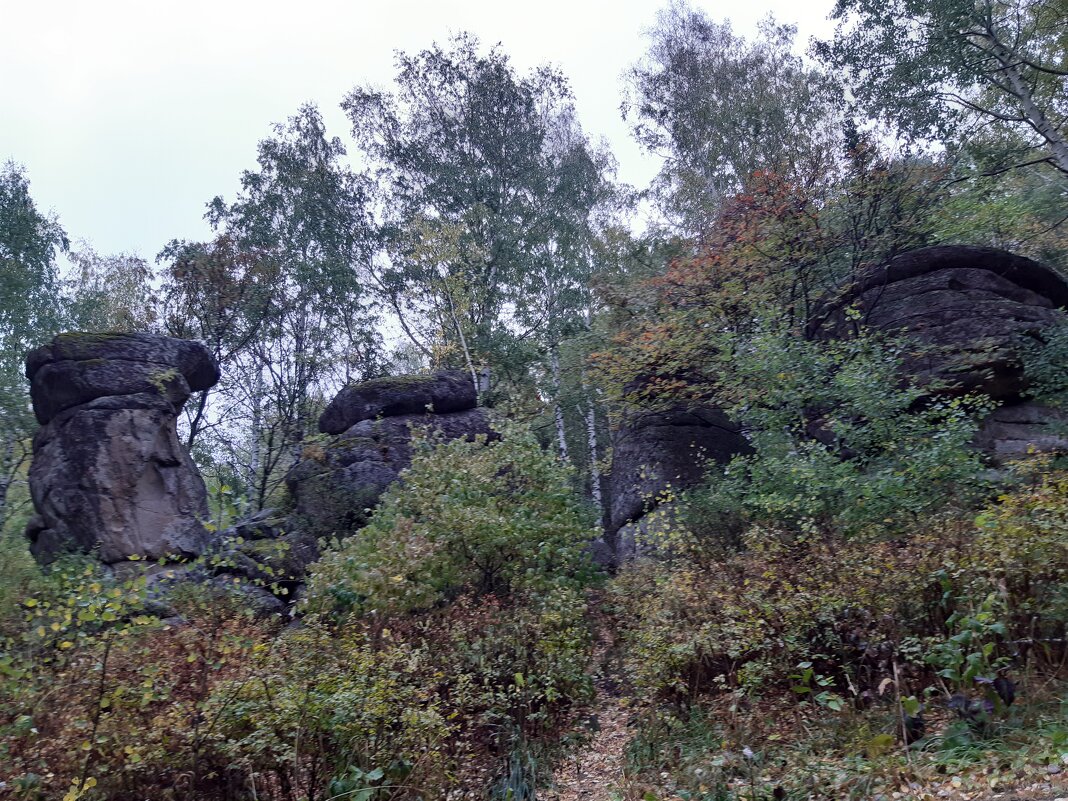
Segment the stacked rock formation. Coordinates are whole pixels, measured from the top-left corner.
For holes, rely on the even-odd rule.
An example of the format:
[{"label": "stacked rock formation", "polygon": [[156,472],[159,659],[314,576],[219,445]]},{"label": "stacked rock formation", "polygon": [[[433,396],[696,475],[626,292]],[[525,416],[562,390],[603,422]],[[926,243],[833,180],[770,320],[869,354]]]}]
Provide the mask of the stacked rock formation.
[{"label": "stacked rock formation", "polygon": [[[1067,322],[1068,284],[1053,268],[998,249],[941,245],[909,252],[863,273],[818,304],[806,333],[816,340],[854,336],[861,328],[911,337],[917,344],[902,366],[902,377],[928,387],[931,396],[953,396],[976,391],[1001,404],[983,422],[975,444],[999,462],[1025,455],[1029,450],[1068,453],[1068,414],[1029,399],[1021,356],[1024,349],[1043,341],[1043,330]],[[749,448],[742,433],[716,407],[674,408],[667,411],[628,414],[613,435],[613,459],[609,483],[610,509],[605,538],[616,562],[642,551],[642,542],[659,528],[673,525],[670,493],[700,484],[711,464],[723,464]]]},{"label": "stacked rock formation", "polygon": [[209,352],[199,343],[150,334],[90,334],[68,333],[31,352],[25,361],[34,411],[42,427],[34,438],[29,482],[36,513],[26,529],[34,556],[45,563],[67,551],[94,553],[108,565],[132,558],[189,557],[201,553],[209,542],[202,520],[208,516],[204,481],[176,436],[176,417],[192,391],[207,389],[219,381],[219,367]]},{"label": "stacked rock formation", "polygon": [[343,535],[364,525],[382,494],[412,462],[412,429],[423,429],[440,441],[480,435],[495,437],[484,410],[477,407],[477,393],[469,375],[461,371],[442,371],[429,376],[412,376],[371,380],[342,389],[319,419],[320,432],[336,436],[324,445],[306,447],[302,458],[291,470],[286,481],[296,505],[295,518],[302,527],[321,535]]},{"label": "stacked rock formation", "polygon": [[1063,310],[1068,304],[1068,284],[1055,270],[1038,262],[997,249],[959,246],[938,246],[908,252],[866,272],[818,305],[807,331],[812,338],[850,337],[861,326],[886,333],[905,335],[918,344],[902,366],[903,374],[929,388],[933,396],[951,396],[972,392],[983,393],[1001,404],[984,422],[976,443],[998,461],[1022,456],[1030,449],[1068,453],[1068,436],[1062,432],[1066,419],[1063,412],[1028,399],[1022,359],[1023,350],[1043,341],[1043,330],[1068,321]]}]

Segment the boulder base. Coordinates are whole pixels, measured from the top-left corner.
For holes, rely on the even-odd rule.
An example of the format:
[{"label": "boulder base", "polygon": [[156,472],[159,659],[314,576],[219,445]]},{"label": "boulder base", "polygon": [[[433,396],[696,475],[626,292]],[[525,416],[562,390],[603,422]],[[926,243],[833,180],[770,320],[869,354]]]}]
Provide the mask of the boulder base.
[{"label": "boulder base", "polygon": [[306,447],[302,458],[291,470],[285,481],[296,503],[296,520],[318,535],[345,535],[363,526],[383,493],[412,462],[412,429],[422,429],[440,441],[448,441],[462,437],[471,439],[478,435],[495,437],[484,409],[470,409],[446,414],[408,414],[358,422],[326,445]]},{"label": "boulder base", "polygon": [[670,499],[671,492],[691,488],[702,481],[709,463],[724,464],[736,455],[750,452],[750,447],[735,424],[720,410],[710,406],[694,407],[679,406],[665,411],[631,412],[613,436],[613,458],[609,482],[610,506],[608,533],[610,541],[615,544],[614,535],[627,524],[641,519],[643,515]]}]

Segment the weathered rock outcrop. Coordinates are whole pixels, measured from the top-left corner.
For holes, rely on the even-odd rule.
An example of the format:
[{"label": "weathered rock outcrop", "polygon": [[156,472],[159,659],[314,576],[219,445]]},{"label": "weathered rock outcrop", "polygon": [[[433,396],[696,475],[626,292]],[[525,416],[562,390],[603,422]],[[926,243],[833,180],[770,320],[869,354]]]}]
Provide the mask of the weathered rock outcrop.
[{"label": "weathered rock outcrop", "polygon": [[725,464],[736,455],[749,452],[750,448],[739,429],[722,411],[710,406],[679,407],[666,410],[629,413],[613,436],[613,456],[609,484],[610,509],[606,535],[619,560],[627,558],[635,548],[640,548],[641,526],[628,529],[634,536],[623,537],[627,542],[617,541],[617,533],[665,502],[670,490],[679,491],[693,487],[702,480],[709,464]]},{"label": "weathered rock outcrop", "polygon": [[447,370],[428,376],[406,376],[374,379],[342,389],[325,410],[319,421],[320,432],[328,434],[341,434],[360,422],[377,418],[426,413],[441,414],[475,409],[477,402],[476,389],[469,374],[456,370]]},{"label": "weathered rock outcrop", "polygon": [[318,544],[314,535],[291,518],[286,518],[273,509],[263,509],[222,532],[219,538],[206,553],[205,564],[212,574],[238,577],[258,587],[267,589],[286,601],[291,601],[303,582],[308,568],[320,555]]},{"label": "weathered rock outcrop", "polygon": [[1002,464],[1026,457],[1031,452],[1068,454],[1068,411],[1031,401],[1001,406],[989,414],[982,422],[975,441],[976,446],[988,454],[994,462]]},{"label": "weathered rock outcrop", "polygon": [[176,435],[176,417],[192,391],[210,388],[219,378],[218,367],[210,353],[198,343],[150,334],[69,334],[63,334],[29,354],[25,363],[35,413],[42,427],[34,438],[29,484],[37,513],[26,529],[34,556],[45,563],[65,551],[94,552],[106,564],[134,557],[192,556],[201,553],[209,540],[201,521],[208,516],[204,482]]},{"label": "weathered rock outcrop", "polygon": [[837,338],[851,335],[862,325],[881,332],[907,334],[923,346],[904,363],[902,371],[944,395],[979,391],[997,400],[1018,400],[1026,388],[1020,360],[1020,347],[1040,337],[1042,329],[1065,319],[1061,309],[1068,304],[1068,284],[1055,270],[1032,260],[997,249],[959,246],[939,246],[910,251],[868,271],[819,304],[807,329],[810,337]]},{"label": "weathered rock outcrop", "polygon": [[291,470],[285,480],[297,507],[294,518],[301,526],[318,534],[343,534],[363,527],[382,494],[412,462],[412,429],[424,429],[442,441],[479,435],[494,436],[484,409],[475,408],[476,396],[469,375],[451,370],[427,378],[413,377],[374,380],[342,390],[320,418],[320,430],[329,433],[346,426],[327,444],[306,447],[302,458]]},{"label": "weathered rock outcrop", "polygon": [[1065,413],[1026,399],[1027,385],[1021,358],[1023,349],[1041,341],[1044,328],[1066,322],[1064,307],[1068,306],[1068,283],[1051,267],[998,249],[956,246],[939,246],[907,252],[865,273],[820,304],[807,329],[810,336],[821,338],[850,336],[862,325],[882,332],[908,335],[919,345],[902,366],[902,373],[930,388],[933,395],[949,396],[978,391],[1003,404],[983,422],[976,444],[999,462],[1025,455],[1030,449],[1064,453],[1068,444]]}]

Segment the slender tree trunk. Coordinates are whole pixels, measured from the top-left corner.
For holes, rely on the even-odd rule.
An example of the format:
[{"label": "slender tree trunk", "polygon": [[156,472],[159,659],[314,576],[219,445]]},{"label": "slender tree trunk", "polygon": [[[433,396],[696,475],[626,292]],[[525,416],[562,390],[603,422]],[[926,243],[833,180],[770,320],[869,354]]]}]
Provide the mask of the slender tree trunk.
[{"label": "slender tree trunk", "polygon": [[451,317],[455,327],[462,349],[467,367],[470,373],[473,385],[477,395],[479,392],[479,385],[478,376],[471,357],[470,352],[457,315],[451,293],[446,285],[445,292],[449,307]]},{"label": "slender tree trunk", "polygon": [[991,50],[1001,65],[1004,76],[1012,93],[1019,101],[1022,113],[1027,122],[1046,142],[1050,152],[1054,166],[1068,176],[1068,139],[1048,118],[1035,101],[1030,86],[1020,70],[1020,59],[1007,47],[992,35],[988,37],[991,44]]},{"label": "slender tree trunk", "polygon": [[597,435],[597,426],[596,409],[592,393],[587,384],[585,376],[585,370],[582,370],[582,384],[586,400],[586,423],[587,443],[589,454],[589,467],[591,486],[591,495],[598,513],[598,521],[603,524],[605,517],[605,508],[602,487],[602,479],[599,462],[599,453]]},{"label": "slender tree trunk", "polygon": [[[251,396],[251,413],[249,470],[252,486],[259,488],[260,484],[259,474],[262,468],[262,441],[263,437],[261,405],[263,396],[263,382],[262,367],[257,365]],[[262,508],[262,496],[257,499],[257,508]],[[257,488],[257,495],[261,494]]]},{"label": "slender tree trunk", "polygon": [[185,445],[187,451],[191,451],[195,440],[201,429],[205,414],[209,393],[211,392],[210,388],[200,392],[195,413],[190,421],[189,431]]},{"label": "slender tree trunk", "polygon": [[564,461],[570,461],[566,436],[564,414],[560,398],[561,387],[559,353],[555,345],[550,352],[550,362],[553,384],[553,409],[560,456]]}]

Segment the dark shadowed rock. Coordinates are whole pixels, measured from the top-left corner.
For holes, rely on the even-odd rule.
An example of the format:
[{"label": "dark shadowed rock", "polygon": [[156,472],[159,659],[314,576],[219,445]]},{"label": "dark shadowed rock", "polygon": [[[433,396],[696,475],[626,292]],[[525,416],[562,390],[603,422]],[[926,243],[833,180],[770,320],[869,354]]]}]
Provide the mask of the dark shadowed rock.
[{"label": "dark shadowed rock", "polygon": [[958,246],[939,246],[908,252],[866,272],[819,304],[807,329],[810,337],[839,338],[851,335],[862,325],[881,332],[909,335],[920,345],[903,366],[904,373],[946,395],[978,391],[1000,400],[1017,400],[1026,389],[1019,354],[1023,344],[1040,336],[1041,329],[1064,319],[1060,309],[1068,304],[1068,284],[1056,271],[1035,261],[996,249]]},{"label": "dark shadowed rock", "polygon": [[412,462],[412,428],[423,429],[441,441],[448,441],[463,437],[471,439],[478,435],[496,436],[490,427],[488,416],[482,408],[445,414],[408,414],[380,419],[362,419],[326,445],[306,447],[302,458],[287,475],[286,483],[296,503],[296,518],[310,530],[320,535],[349,533],[363,526],[383,493]]},{"label": "dark shadowed rock", "polygon": [[219,368],[209,351],[201,343],[145,333],[90,334],[86,333],[59,334],[48,344],[31,351],[26,360],[26,377],[30,380],[34,409],[40,423],[45,425],[57,412],[103,397],[153,393],[166,395],[171,402],[180,407],[192,391],[207,389],[219,381]]},{"label": "dark shadowed rock", "polygon": [[[206,601],[214,605],[221,601],[229,601],[259,617],[286,615],[289,609],[287,602],[264,587],[239,575],[225,574],[214,574],[203,564],[155,566],[142,566],[138,562],[138,572],[122,571],[145,575],[147,600],[146,609],[150,613],[181,626],[185,621],[179,616],[181,610],[187,608],[190,601],[197,605]],[[126,563],[115,568],[127,568]]]},{"label": "dark shadowed rock", "polygon": [[609,539],[614,543],[614,536],[625,524],[637,520],[661,503],[667,490],[679,491],[695,486],[703,479],[708,463],[724,464],[736,455],[749,452],[750,448],[737,427],[718,408],[706,407],[679,407],[665,411],[630,412],[613,436],[613,454],[609,486],[610,507],[608,531]]},{"label": "dark shadowed rock", "polygon": [[320,556],[316,538],[308,532],[292,526],[273,509],[265,509],[222,532],[220,539],[206,555],[205,563],[212,574],[240,576],[256,586],[265,588],[279,595],[283,600],[290,601],[295,590],[305,577],[308,567]]},{"label": "dark shadowed rock", "polygon": [[1031,401],[1003,406],[993,411],[983,420],[976,438],[976,445],[991,456],[996,463],[1003,463],[1022,458],[1033,452],[1068,454],[1068,411]]},{"label": "dark shadowed rock", "polygon": [[198,343],[147,334],[64,334],[28,355],[27,367],[35,413],[44,424],[35,437],[28,483],[37,513],[26,530],[35,556],[46,563],[65,551],[94,552],[107,564],[137,557],[150,559],[200,554],[209,540],[201,521],[207,516],[206,492],[201,476],[176,436],[176,417],[191,390],[209,387],[218,377],[218,368],[208,351]]},{"label": "dark shadowed rock", "polygon": [[807,330],[815,338],[849,337],[863,325],[881,332],[907,335],[918,345],[901,366],[903,375],[930,389],[931,394],[946,395],[979,392],[1003,403],[983,421],[975,444],[999,463],[1035,452],[1068,452],[1065,412],[1025,399],[1028,389],[1021,358],[1025,349],[1043,340],[1043,329],[1066,322],[1064,307],[1068,305],[1068,283],[1053,268],[998,249],[955,246],[942,246],[911,251],[868,271],[819,304]]},{"label": "dark shadowed rock", "polygon": [[429,376],[409,376],[375,379],[341,389],[319,419],[319,431],[329,434],[341,434],[359,422],[376,418],[430,412],[438,414],[465,411],[477,406],[477,393],[469,374],[456,370],[439,372]]}]

